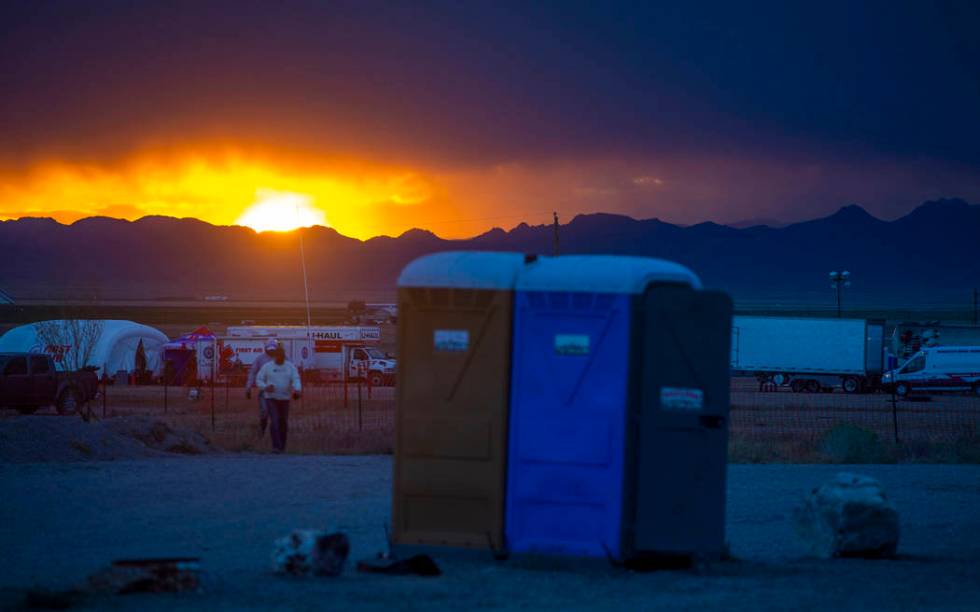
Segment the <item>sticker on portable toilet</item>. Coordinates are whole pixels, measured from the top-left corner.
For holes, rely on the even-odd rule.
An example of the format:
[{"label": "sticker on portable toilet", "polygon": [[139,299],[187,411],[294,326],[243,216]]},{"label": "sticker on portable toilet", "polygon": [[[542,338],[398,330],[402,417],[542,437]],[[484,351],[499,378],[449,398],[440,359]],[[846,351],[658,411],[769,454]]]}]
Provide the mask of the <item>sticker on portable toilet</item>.
[{"label": "sticker on portable toilet", "polygon": [[691,388],[684,388],[662,387],[660,395],[660,402],[663,409],[673,411],[702,411],[704,402],[704,394],[702,390]]},{"label": "sticker on portable toilet", "polygon": [[581,355],[588,355],[590,348],[590,339],[588,335],[562,334],[556,334],[554,342],[556,354],[572,356]]},{"label": "sticker on portable toilet", "polygon": [[436,351],[449,352],[467,352],[469,345],[469,334],[468,330],[434,330],[434,346]]}]

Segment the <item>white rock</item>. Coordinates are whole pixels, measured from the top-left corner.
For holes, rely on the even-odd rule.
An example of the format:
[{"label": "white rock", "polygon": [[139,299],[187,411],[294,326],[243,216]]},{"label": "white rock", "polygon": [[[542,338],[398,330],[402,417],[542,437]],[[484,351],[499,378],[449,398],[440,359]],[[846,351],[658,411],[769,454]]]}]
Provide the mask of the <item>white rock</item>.
[{"label": "white rock", "polygon": [[835,479],[812,491],[795,511],[794,517],[797,532],[812,554],[824,558],[843,556],[862,557],[889,557],[895,555],[899,536],[899,523],[897,510],[887,497],[883,487],[877,480],[866,476],[840,472]]},{"label": "white rock", "polygon": [[273,567],[276,572],[303,576],[308,575],[331,576],[340,574],[349,552],[349,542],[347,536],[341,532],[331,533],[311,529],[293,530],[289,535],[275,541],[273,555]]}]

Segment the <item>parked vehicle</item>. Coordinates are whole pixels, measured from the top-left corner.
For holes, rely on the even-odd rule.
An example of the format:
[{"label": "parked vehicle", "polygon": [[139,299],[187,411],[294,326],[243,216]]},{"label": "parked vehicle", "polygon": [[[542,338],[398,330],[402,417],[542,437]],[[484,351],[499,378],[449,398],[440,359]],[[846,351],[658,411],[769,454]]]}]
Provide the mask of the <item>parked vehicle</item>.
[{"label": "parked vehicle", "polygon": [[[275,337],[285,349],[287,357],[306,372],[311,372],[323,379],[334,381],[363,381],[373,386],[390,386],[394,384],[396,372],[396,360],[386,355],[379,349],[353,339],[354,334],[348,334],[349,338],[315,338],[312,343],[305,337],[300,338],[284,336]],[[249,337],[236,336],[219,338],[215,352],[222,358],[220,373],[226,373],[230,370],[245,371],[263,351],[269,337]]]},{"label": "parked vehicle", "polygon": [[889,352],[895,356],[895,362],[888,365],[887,369],[896,369],[898,365],[904,363],[922,349],[940,346],[946,347],[955,346],[980,346],[980,327],[963,325],[945,325],[936,321],[929,323],[905,322],[897,324],[886,344]]},{"label": "parked vehicle", "polygon": [[387,323],[397,323],[397,304],[393,303],[367,303],[366,307],[368,318],[378,324]]},{"label": "parked vehicle", "polygon": [[754,375],[761,383],[790,388],[793,392],[817,392],[838,386],[848,393],[870,392],[879,389],[883,365],[884,322],[879,320],[745,316],[735,316],[733,323],[731,366],[734,375]]},{"label": "parked vehicle", "polygon": [[968,391],[980,397],[980,346],[943,346],[923,349],[900,367],[885,373],[882,380],[885,389],[904,397],[916,390],[927,390],[933,392],[958,391]]},{"label": "parked vehicle", "polygon": [[50,355],[29,353],[0,353],[0,406],[12,408],[24,414],[30,414],[44,406],[54,405],[60,414],[70,414],[76,412],[79,406],[95,398],[98,394],[99,381],[93,367],[76,372],[63,372],[56,369],[54,361]]},{"label": "parked vehicle", "polygon": [[[343,368],[346,363],[348,380],[363,381],[372,386],[391,386],[395,385],[396,361],[383,353],[380,349],[373,347],[353,345],[341,346],[340,359],[335,361]],[[322,353],[318,353],[318,360],[323,363]]]},{"label": "parked vehicle", "polygon": [[275,325],[269,326],[255,325],[228,326],[227,336],[246,337],[264,337],[305,339],[312,335],[312,340],[344,342],[363,344],[376,343],[380,341],[381,329],[377,326],[323,326],[315,325],[311,327],[292,325]]}]

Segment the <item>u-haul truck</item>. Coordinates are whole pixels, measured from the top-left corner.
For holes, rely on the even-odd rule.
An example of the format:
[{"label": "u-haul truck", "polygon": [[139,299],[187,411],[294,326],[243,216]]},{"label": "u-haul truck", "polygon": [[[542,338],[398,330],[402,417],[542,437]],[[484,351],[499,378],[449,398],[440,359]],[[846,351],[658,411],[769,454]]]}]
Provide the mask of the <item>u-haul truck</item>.
[{"label": "u-haul truck", "polygon": [[306,326],[235,326],[228,329],[229,336],[221,339],[222,345],[234,351],[237,367],[250,367],[269,339],[275,339],[283,346],[289,359],[295,364],[307,371],[316,371],[324,379],[333,381],[350,380],[362,380],[374,386],[394,385],[397,362],[375,347],[380,341],[380,327],[320,326],[311,327],[309,337]]}]

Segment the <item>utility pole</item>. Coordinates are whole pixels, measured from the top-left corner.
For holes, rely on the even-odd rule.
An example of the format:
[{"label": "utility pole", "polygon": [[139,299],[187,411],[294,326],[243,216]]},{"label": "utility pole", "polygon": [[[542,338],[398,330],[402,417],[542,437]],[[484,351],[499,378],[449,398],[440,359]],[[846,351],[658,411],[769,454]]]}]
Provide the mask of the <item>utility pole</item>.
[{"label": "utility pole", "polygon": [[[299,240],[299,246],[301,261],[306,311],[307,327],[307,356],[303,358],[304,363],[308,357],[312,357],[313,353],[313,341],[311,329],[311,310],[309,294],[309,286],[307,272],[303,234],[305,228],[299,228],[296,230]],[[296,216],[300,219],[298,204],[296,207]]]},{"label": "utility pole", "polygon": [[560,252],[559,231],[559,221],[558,216],[556,210],[553,213],[553,229],[554,233],[553,250],[553,255],[558,256]]},{"label": "utility pole", "polygon": [[837,305],[837,317],[841,319],[841,294],[843,287],[850,287],[850,273],[846,270],[842,272],[833,271],[829,273],[829,277],[832,284],[831,287],[836,289]]}]

